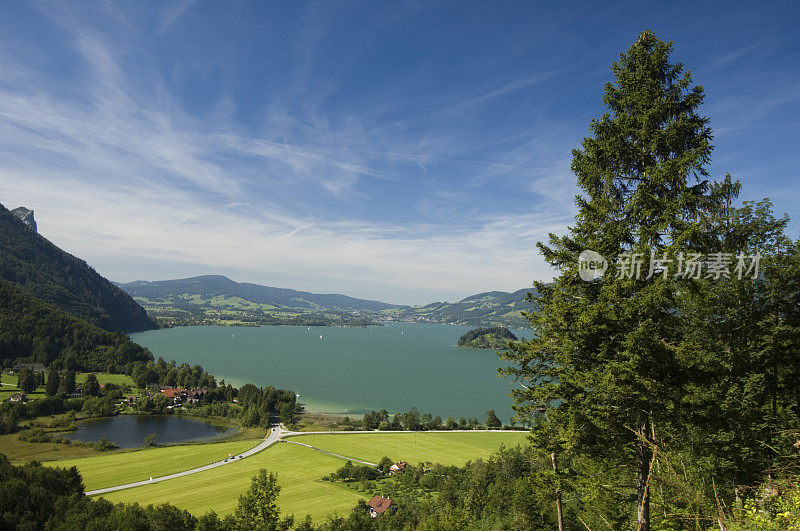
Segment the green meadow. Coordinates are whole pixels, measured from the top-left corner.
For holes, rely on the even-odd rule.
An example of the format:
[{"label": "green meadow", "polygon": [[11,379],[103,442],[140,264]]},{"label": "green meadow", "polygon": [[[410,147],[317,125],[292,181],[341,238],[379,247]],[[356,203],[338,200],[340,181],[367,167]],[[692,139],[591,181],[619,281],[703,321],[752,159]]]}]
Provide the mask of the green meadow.
[{"label": "green meadow", "polygon": [[229,454],[237,454],[253,447],[260,443],[261,439],[250,439],[215,443],[159,447],[92,457],[53,461],[44,463],[49,466],[69,467],[77,466],[84,479],[84,486],[87,491],[139,481],[205,465],[227,458]]},{"label": "green meadow", "polygon": [[[110,383],[120,386],[127,385],[135,388],[135,384],[130,376],[122,374],[94,373],[97,378],[99,383],[104,385]],[[89,373],[80,373],[76,375],[76,384],[79,386],[85,382],[86,378]]]},{"label": "green meadow", "polygon": [[502,444],[508,447],[524,443],[527,432],[382,432],[371,433],[305,435],[287,439],[310,445],[344,456],[375,463],[385,455],[396,461],[404,461],[414,464],[421,462],[439,463],[446,465],[461,465],[478,457],[485,457],[496,451]]},{"label": "green meadow", "polygon": [[[102,497],[114,502],[137,502],[144,505],[168,502],[198,515],[213,510],[222,515],[232,512],[236,506],[239,495],[248,488],[251,478],[262,468],[277,473],[282,490],[277,502],[284,514],[294,514],[301,519],[308,513],[317,521],[329,514],[343,514],[349,511],[361,496],[357,492],[337,483],[322,482],[321,478],[343,465],[342,460],[303,446],[288,443],[277,443],[260,453],[238,462],[181,478],[107,494]],[[502,445],[511,446],[524,443],[526,433],[394,433],[310,435],[290,439],[353,458],[376,462],[384,455],[413,463],[425,461],[447,464],[460,464],[481,457],[487,457]],[[230,453],[222,448],[226,443],[173,447],[48,463],[53,466],[77,466],[84,476],[88,490],[164,475],[211,462],[218,457],[217,446],[223,455]],[[246,448],[258,441],[238,441]]]}]

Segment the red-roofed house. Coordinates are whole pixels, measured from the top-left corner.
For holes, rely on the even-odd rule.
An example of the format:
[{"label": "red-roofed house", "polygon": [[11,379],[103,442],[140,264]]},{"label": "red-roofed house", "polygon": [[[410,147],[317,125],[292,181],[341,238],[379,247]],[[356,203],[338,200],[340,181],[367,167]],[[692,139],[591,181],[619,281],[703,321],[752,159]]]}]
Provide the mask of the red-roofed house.
[{"label": "red-roofed house", "polygon": [[393,512],[397,509],[397,505],[389,498],[385,498],[379,495],[376,495],[366,503],[370,508],[370,515],[374,518],[384,513],[391,508]]},{"label": "red-roofed house", "polygon": [[183,391],[183,389],[169,387],[161,390],[161,393],[165,396],[170,399],[173,399]]},{"label": "red-roofed house", "polygon": [[406,462],[401,462],[403,461],[392,464],[389,470],[389,474],[391,475],[399,471],[404,471],[408,463]]},{"label": "red-roofed house", "polygon": [[19,392],[14,394],[9,398],[10,403],[11,402],[25,402],[27,398],[26,394],[22,392]]}]

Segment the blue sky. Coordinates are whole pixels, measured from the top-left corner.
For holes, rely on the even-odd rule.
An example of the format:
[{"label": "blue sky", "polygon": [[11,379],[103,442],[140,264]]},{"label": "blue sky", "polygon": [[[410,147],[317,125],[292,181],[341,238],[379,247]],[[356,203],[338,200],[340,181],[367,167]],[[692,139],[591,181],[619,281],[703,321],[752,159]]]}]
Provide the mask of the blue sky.
[{"label": "blue sky", "polygon": [[708,94],[703,108],[716,134],[711,174],[719,178],[729,171],[744,183],[742,199],[773,198],[777,212],[793,215],[791,234],[796,237],[800,225],[797,145],[800,116],[800,10],[795,3],[676,2],[556,3],[512,2],[8,2],[0,6],[0,204],[34,208],[40,232],[115,281],[166,279],[218,272],[242,281],[407,303],[452,300],[491,289],[516,290],[552,276],[534,247],[549,232],[563,232],[574,215],[575,178],[569,171],[570,151],[588,131],[589,120],[602,114],[601,95],[612,63],[646,27],[675,44],[674,59],[685,63]]}]

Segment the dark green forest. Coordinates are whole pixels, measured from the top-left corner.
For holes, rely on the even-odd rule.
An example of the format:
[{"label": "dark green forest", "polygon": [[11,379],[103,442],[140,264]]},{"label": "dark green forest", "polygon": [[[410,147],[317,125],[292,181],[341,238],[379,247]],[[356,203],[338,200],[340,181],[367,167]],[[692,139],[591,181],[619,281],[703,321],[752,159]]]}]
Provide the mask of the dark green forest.
[{"label": "dark green forest", "polygon": [[483,327],[471,330],[462,335],[457,342],[457,346],[462,347],[488,349],[508,349],[508,341],[515,341],[519,339],[508,329],[504,327],[499,326],[495,327]]},{"label": "dark green forest", "polygon": [[62,366],[66,360],[72,370],[95,371],[104,371],[116,373],[130,373],[132,363],[152,361],[152,355],[124,334],[116,332],[110,332],[66,313],[45,302],[38,300],[16,285],[0,279],[0,362],[8,366],[12,360],[23,360],[50,365],[55,361]]},{"label": "dark green forest", "polygon": [[93,270],[87,263],[63,251],[27,226],[1,204],[0,206],[0,279],[18,284],[29,294],[48,303],[69,314],[87,321],[109,331],[130,332],[157,328],[155,324],[146,313],[129,295]]}]

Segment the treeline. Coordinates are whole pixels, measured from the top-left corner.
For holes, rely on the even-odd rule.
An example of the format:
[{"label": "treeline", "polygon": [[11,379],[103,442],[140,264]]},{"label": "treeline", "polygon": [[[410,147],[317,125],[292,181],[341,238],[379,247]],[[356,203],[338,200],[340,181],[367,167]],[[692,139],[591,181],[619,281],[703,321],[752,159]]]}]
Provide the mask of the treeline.
[{"label": "treeline", "polygon": [[[344,466],[334,473],[337,479],[360,481],[367,495],[378,493],[396,502],[397,512],[388,511],[377,518],[372,518],[365,503],[361,500],[348,515],[329,518],[328,522],[304,528],[320,531],[353,531],[431,529],[451,530],[460,529],[514,529],[519,530],[558,529],[557,513],[553,508],[552,492],[561,485],[552,475],[552,457],[545,451],[529,446],[501,449],[487,459],[478,459],[463,466],[446,466],[421,463],[407,466],[404,471],[378,483],[373,480],[380,475],[374,467]],[[728,531],[775,531],[800,528],[800,487],[785,470],[796,470],[799,464],[796,454],[783,462],[784,474],[752,491],[756,495],[738,505],[713,507],[711,513],[696,513],[681,524],[662,529],[724,529]],[[626,529],[626,518],[610,509],[603,497],[593,496],[582,497],[574,492],[564,498],[563,529]],[[580,460],[577,473],[583,475],[585,486],[596,484],[606,465],[600,461]],[[676,470],[663,475],[682,488],[687,487],[687,482],[679,477],[684,472]],[[603,514],[602,527],[595,527],[585,514],[592,511]],[[683,493],[685,503],[699,492],[690,488]],[[604,484],[604,488],[611,489],[616,485]],[[671,510],[679,509],[680,504],[676,504]],[[622,481],[622,473],[616,479]]]},{"label": "treeline", "polygon": [[213,312],[206,311],[212,307],[204,308],[194,303],[181,304],[177,302],[171,303],[169,308],[149,304],[145,302],[144,305],[148,313],[160,327],[222,325],[235,322],[235,326],[284,326],[342,326],[355,327],[376,326],[371,319],[341,313],[328,312],[324,315],[308,313],[302,313],[298,315],[285,315],[278,311],[274,311],[247,309],[221,309],[213,306]]},{"label": "treeline", "polygon": [[271,386],[260,388],[252,384],[246,384],[238,390],[238,402],[242,409],[239,415],[239,419],[243,426],[260,426],[266,428],[270,426],[272,420],[279,420],[286,424],[293,424],[296,415],[302,414],[302,407],[296,401],[296,395],[293,391],[277,389]]},{"label": "treeline", "polygon": [[[206,418],[217,417],[239,422],[243,427],[268,427],[275,420],[292,426],[304,409],[296,401],[296,395],[293,391],[277,389],[271,386],[260,388],[250,384],[237,388],[223,381],[219,383],[199,365],[178,364],[173,360],[169,362],[160,357],[157,361],[136,362],[126,367],[136,386],[151,393],[137,399],[131,407],[135,413],[168,414],[173,401],[160,392],[161,387],[174,387],[186,389],[203,389],[196,404],[182,404],[182,412]],[[27,403],[0,403],[0,434],[18,431],[19,421],[71,411],[81,412],[88,416],[110,416],[118,413],[117,402],[134,391],[127,385],[105,384],[102,389],[95,374],[88,374],[81,388],[82,397],[74,398],[70,396],[78,387],[76,380],[76,364],[71,356],[52,364],[45,374],[23,369],[18,374],[18,389],[30,394],[38,388],[44,387],[46,399],[29,399]]]},{"label": "treeline", "polygon": [[[237,388],[222,381],[218,384],[213,376],[209,374],[199,365],[190,366],[186,364],[177,365],[174,360],[167,362],[160,357],[156,362],[138,363],[133,366],[131,375],[135,383],[141,388],[152,386],[164,386],[188,389],[201,388],[205,390],[197,404],[186,404],[182,407],[190,414],[203,417],[221,417],[237,421],[243,426],[268,428],[273,421],[279,421],[291,426],[303,410],[296,400],[296,395],[293,391],[278,389],[271,386],[259,387],[249,383]],[[143,412],[164,412],[168,403],[160,392],[151,399],[144,399],[135,407]]]},{"label": "treeline", "polygon": [[[547,491],[552,485],[545,473],[550,466],[549,456],[529,447],[503,448],[486,460],[478,459],[460,467],[439,465],[411,464],[378,487],[372,479],[352,465],[350,475],[360,475],[367,492],[377,492],[395,502],[398,508],[396,512],[388,511],[377,518],[371,518],[366,504],[362,501],[355,506],[349,515],[331,518],[328,522],[317,526],[317,530],[345,531],[411,529],[558,529]],[[566,522],[566,530],[583,528],[576,518]]]},{"label": "treeline", "polygon": [[145,349],[135,343],[125,334],[107,331],[85,321],[77,318],[33,297],[14,284],[0,279],[0,363],[9,367],[16,360],[25,360],[49,365],[53,363],[62,364],[66,359],[76,369],[87,371],[100,371],[129,374],[133,363],[153,360],[152,355]]},{"label": "treeline", "polygon": [[417,408],[413,407],[409,411],[390,415],[385,409],[378,411],[372,410],[360,420],[347,417],[338,425],[344,429],[352,429],[363,428],[373,430],[395,431],[400,430],[414,431],[437,430],[468,430],[488,428],[500,428],[502,423],[493,410],[488,410],[486,422],[482,424],[476,417],[468,418],[462,417],[458,420],[449,416],[444,422],[440,416],[434,416],[430,413],[420,413]]},{"label": "treeline", "polygon": [[209,374],[199,365],[190,366],[187,362],[177,366],[175,359],[167,363],[163,358],[159,357],[157,361],[137,362],[131,366],[129,374],[139,388],[145,389],[150,385],[160,385],[188,389],[197,388],[214,389],[217,385],[215,378]]},{"label": "treeline", "polygon": [[143,309],[126,293],[96,272],[83,261],[63,251],[35,232],[0,204],[0,279],[14,283],[30,295],[46,302],[65,312],[109,331],[129,332],[157,328]]},{"label": "treeline", "polygon": [[497,349],[504,349],[508,347],[508,342],[518,340],[517,336],[512,333],[509,329],[500,326],[494,327],[483,327],[471,330],[462,335],[457,342],[457,346],[462,347],[478,348]]}]

